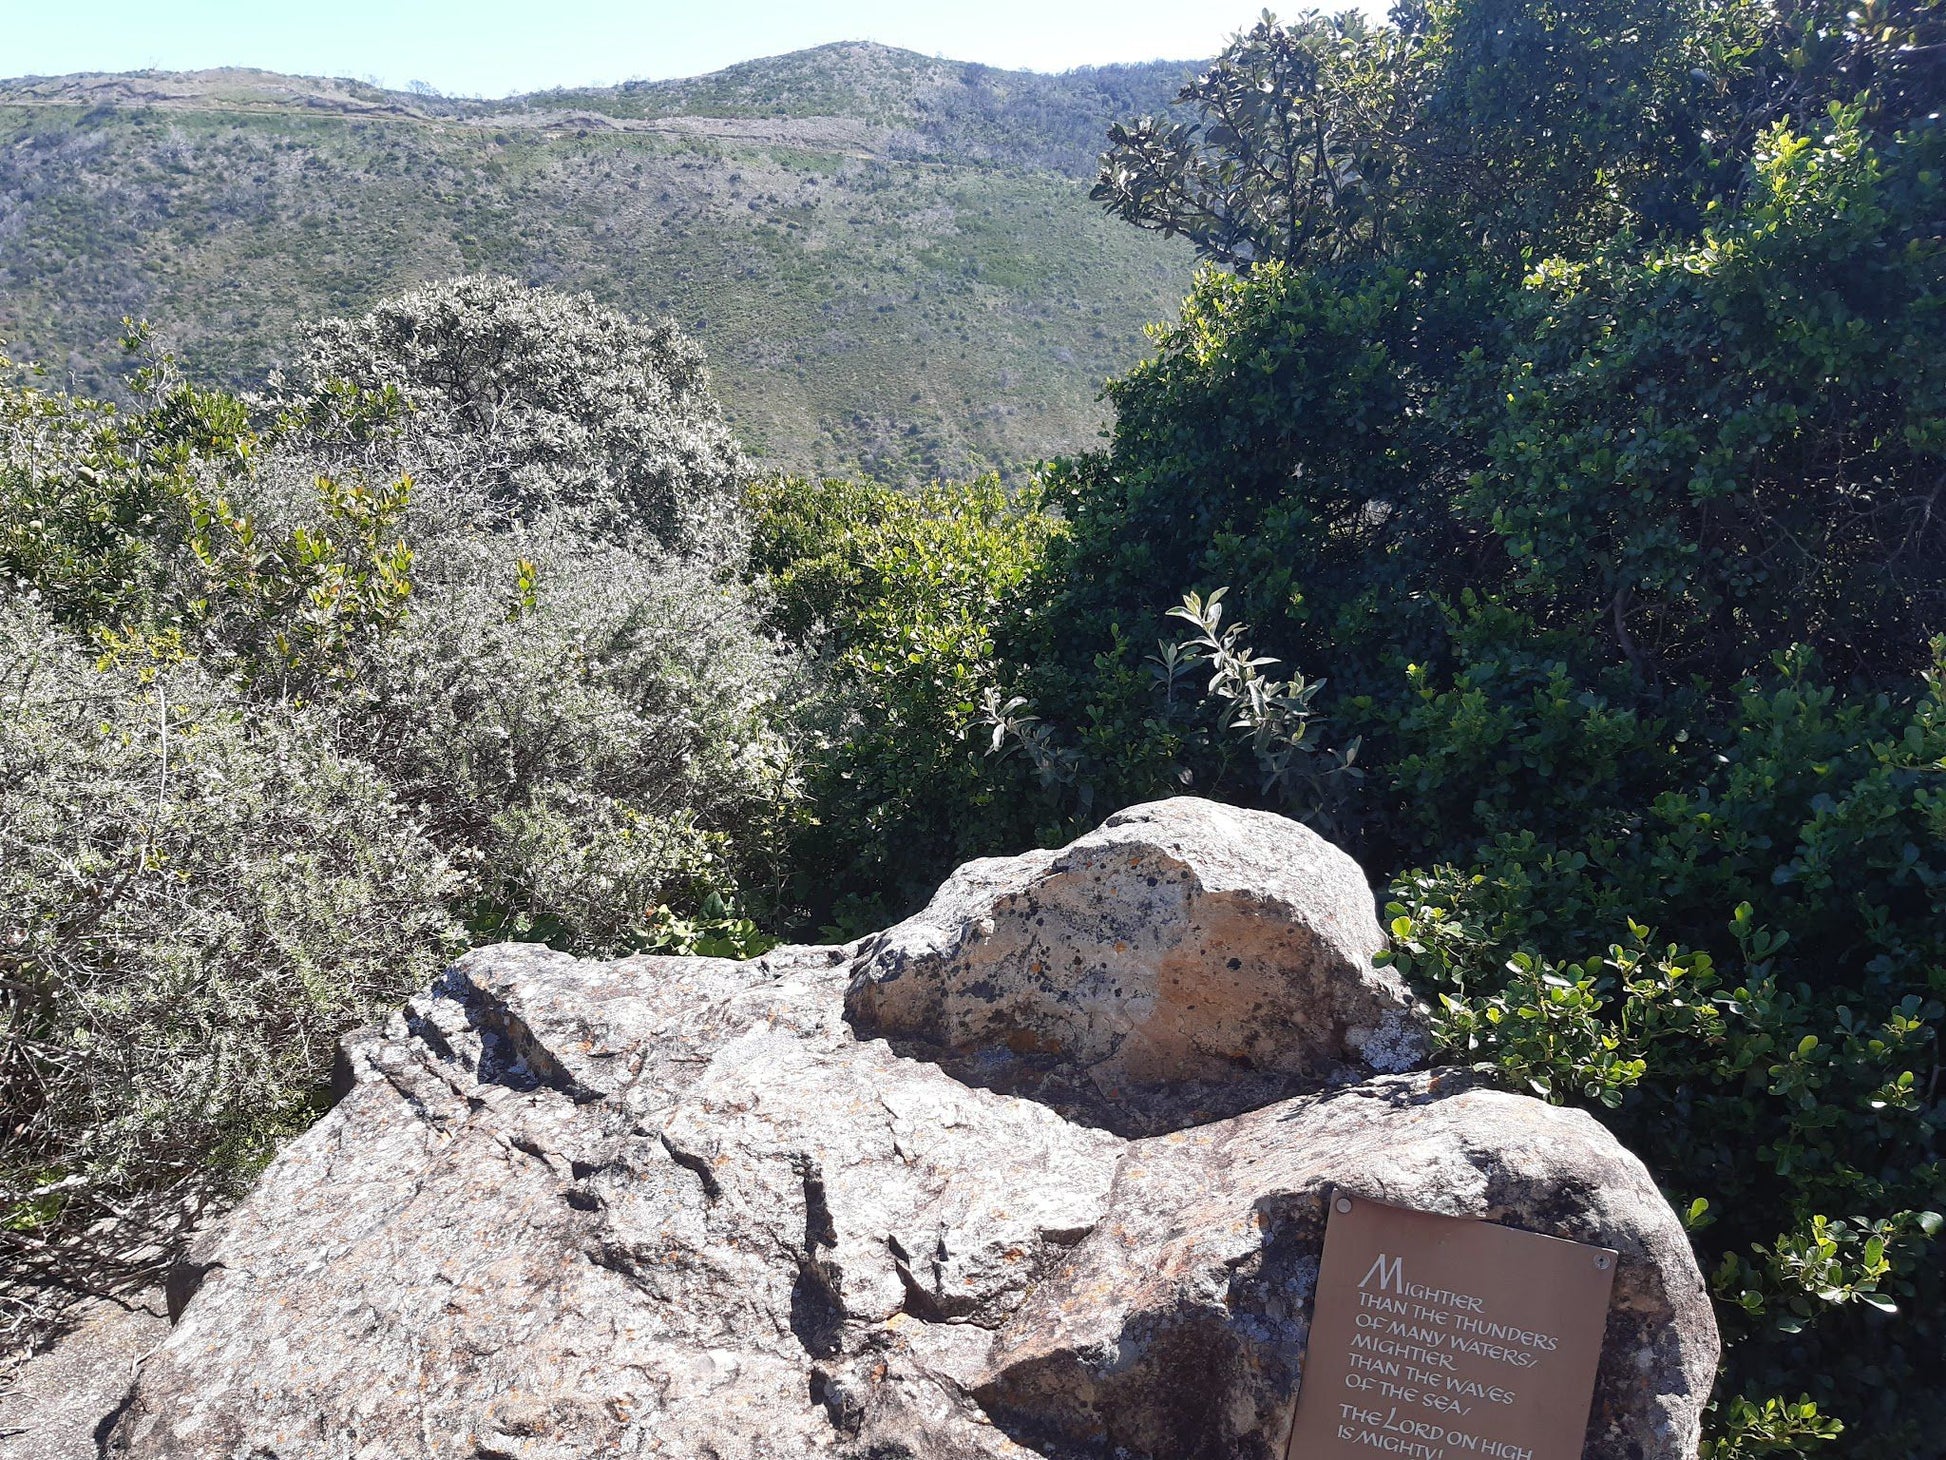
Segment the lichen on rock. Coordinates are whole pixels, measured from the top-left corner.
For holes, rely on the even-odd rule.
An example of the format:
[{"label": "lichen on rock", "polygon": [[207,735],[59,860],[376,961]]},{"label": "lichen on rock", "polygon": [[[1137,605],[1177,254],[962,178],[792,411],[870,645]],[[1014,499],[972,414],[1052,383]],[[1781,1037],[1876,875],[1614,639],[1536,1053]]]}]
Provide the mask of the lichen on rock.
[{"label": "lichen on rock", "polygon": [[938,1061],[962,1079],[1044,1100],[1071,1116],[1126,1134],[1148,1134],[1234,1114],[1283,1097],[1423,1064],[1430,1048],[1426,1019],[1397,975],[1372,961],[1384,944],[1367,881],[1355,861],[1308,828],[1281,816],[1183,796],[1122,811],[1065,849],[969,863],[948,880],[926,910],[862,944],[846,1009],[861,1033],[881,1035],[909,1053]]}]

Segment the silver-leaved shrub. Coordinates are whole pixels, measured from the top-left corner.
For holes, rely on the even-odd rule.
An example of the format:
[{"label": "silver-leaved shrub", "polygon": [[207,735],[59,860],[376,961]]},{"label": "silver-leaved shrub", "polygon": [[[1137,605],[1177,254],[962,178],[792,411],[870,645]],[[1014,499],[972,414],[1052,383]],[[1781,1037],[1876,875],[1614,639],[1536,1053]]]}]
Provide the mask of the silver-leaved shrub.
[{"label": "silver-leaved shrub", "polygon": [[660,905],[699,906],[712,892],[729,899],[771,856],[768,829],[794,812],[798,797],[789,747],[777,727],[779,701],[791,692],[793,666],[761,631],[744,589],[696,566],[584,542],[562,533],[522,534],[510,541],[452,539],[422,560],[411,615],[374,652],[333,706],[339,743],[382,770],[469,879],[469,916],[482,933],[540,938],[587,953],[640,946]]},{"label": "silver-leaved shrub", "polygon": [[272,379],[269,397],[293,429],[304,461],[387,476],[410,473],[419,484],[420,514],[439,523],[492,529],[559,516],[582,535],[721,563],[742,541],[736,497],[747,466],[722,417],[699,347],[670,322],[642,325],[579,294],[529,287],[504,278],[466,277],[415,288],[354,319],[331,319],[306,330],[298,359]]},{"label": "silver-leaved shrub", "polygon": [[[106,666],[17,597],[0,606],[0,1100],[7,1136],[0,1144],[0,1204],[12,1233],[33,1232],[9,1261],[55,1260],[84,1229],[125,1217],[137,1193],[145,1197],[143,1229],[178,1197],[193,1203],[230,1192],[319,1108],[335,1038],[394,1005],[433,975],[459,943],[449,899],[461,881],[415,817],[372,768],[335,750],[315,718],[274,706],[243,706],[233,687],[181,656],[175,634],[148,639]],[[95,1243],[97,1263],[115,1246]]]}]

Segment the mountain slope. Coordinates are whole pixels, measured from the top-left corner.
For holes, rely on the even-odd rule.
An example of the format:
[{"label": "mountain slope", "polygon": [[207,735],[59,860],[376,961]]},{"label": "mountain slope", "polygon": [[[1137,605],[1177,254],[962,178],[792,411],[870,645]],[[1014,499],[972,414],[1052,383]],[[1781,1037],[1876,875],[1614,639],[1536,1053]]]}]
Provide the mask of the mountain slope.
[{"label": "mountain slope", "polygon": [[385,92],[365,85],[238,71],[0,81],[0,331],[12,349],[97,392],[114,388],[120,317],[145,316],[201,371],[248,386],[285,354],[295,322],[353,310],[417,280],[485,269],[588,292],[639,315],[672,314],[703,340],[737,430],[752,450],[780,468],[913,480],[1021,465],[1092,442],[1102,419],[1099,382],[1140,355],[1143,323],[1172,311],[1191,269],[1186,249],[1103,217],[1085,192],[1109,120],[1163,106],[1186,68],[1164,63],[1045,76],[1000,72],[860,43],[751,62],[707,77],[480,102]]}]

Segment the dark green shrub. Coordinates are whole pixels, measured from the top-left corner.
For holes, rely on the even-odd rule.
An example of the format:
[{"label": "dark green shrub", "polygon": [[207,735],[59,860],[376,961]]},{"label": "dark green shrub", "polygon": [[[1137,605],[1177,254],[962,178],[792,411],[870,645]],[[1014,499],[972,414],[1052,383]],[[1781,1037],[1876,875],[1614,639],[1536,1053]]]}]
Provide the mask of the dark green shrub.
[{"label": "dark green shrub", "polygon": [[[1938,1157],[1937,1041],[1946,986],[1946,701],[1938,668],[1913,694],[1839,697],[1800,656],[1736,687],[1734,712],[1684,728],[1615,715],[1596,698],[1536,693],[1524,705],[1467,687],[1424,689],[1413,733],[1454,758],[1442,769],[1425,753],[1384,769],[1407,803],[1430,788],[1464,792],[1483,769],[1505,775],[1496,827],[1452,864],[1397,877],[1389,893],[1395,960],[1442,1006],[1446,1048],[1548,1098],[1592,1102],[1648,1162],[1680,1210],[1690,1210],[1730,1343],[1721,1418],[1769,1393],[1808,1394],[1874,1453],[1928,1454],[1938,1399],[1925,1380],[1943,1346],[1935,1236],[1946,1183]],[[1635,761],[1653,781],[1639,801],[1594,807],[1579,828],[1554,801],[1554,788],[1599,786],[1615,761]],[[1590,767],[1574,764],[1577,738],[1592,749]]]},{"label": "dark green shrub", "polygon": [[[87,629],[139,620],[159,611],[173,581],[188,533],[187,495],[194,452],[179,437],[156,432],[107,403],[0,382],[0,583],[38,600],[60,622]],[[194,416],[199,400],[178,406],[177,418]],[[0,375],[11,366],[0,356]]]},{"label": "dark green shrub", "polygon": [[813,812],[793,840],[786,911],[813,927],[833,922],[849,936],[881,925],[924,899],[958,860],[999,843],[1035,836],[1037,820],[1058,822],[1051,801],[1014,782],[997,786],[973,727],[985,696],[1002,683],[993,627],[1062,526],[1028,494],[1011,494],[995,480],[909,492],[867,484],[781,479],[753,487],[751,571],[771,597],[771,618],[778,631],[814,657],[814,689],[799,713],[806,790]]},{"label": "dark green shrub", "polygon": [[[1506,87],[1579,32],[1548,5],[1455,0],[1422,16],[1434,72],[1507,25],[1513,70],[1439,98],[1430,120],[1493,155],[1527,136],[1515,193],[1393,193],[1389,242],[1203,276],[1153,358],[1109,387],[1117,418],[1109,448],[1051,472],[1048,498],[1068,525],[997,630],[1012,742],[1058,770],[1065,816],[1181,789],[1300,810],[1345,839],[1387,886],[1398,962],[1442,1011],[1446,1052],[1546,1098],[1589,1103],[1642,1154],[1693,1227],[1730,1340],[1709,1449],[1715,1460],[1836,1447],[1858,1456],[1945,1454],[1946,1400],[1926,1376],[1946,1368],[1936,1213],[1946,1208],[1938,1047],[1946,985],[1946,768],[1937,641],[1946,623],[1946,397],[1946,207],[1938,120],[1911,102],[1928,84],[1915,61],[1892,60],[1868,17],[1803,6],[1794,21],[1748,12],[1750,45],[1699,64],[1704,81],[1763,105],[1689,161],[1641,163],[1640,135],[1543,125],[1555,93]],[[1362,781],[1278,780],[1257,743],[1206,731],[1207,707],[1177,697],[1184,639],[1170,611],[1222,587],[1247,646],[1308,674],[1305,739],[1359,754]],[[1646,47],[1640,95],[1676,95],[1694,31]],[[1562,254],[1513,256],[1482,223],[1504,204],[1542,208],[1515,229]],[[1929,21],[1892,6],[1883,35],[1914,36]],[[1612,144],[1608,192],[1584,195]]]}]

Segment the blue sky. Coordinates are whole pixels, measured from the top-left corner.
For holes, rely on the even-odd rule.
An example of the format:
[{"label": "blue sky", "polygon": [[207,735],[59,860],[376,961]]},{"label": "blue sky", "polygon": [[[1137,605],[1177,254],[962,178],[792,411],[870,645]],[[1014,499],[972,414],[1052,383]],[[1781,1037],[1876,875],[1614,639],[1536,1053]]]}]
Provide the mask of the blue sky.
[{"label": "blue sky", "polygon": [[338,0],[325,4],[294,0],[0,0],[0,75],[244,65],[294,73],[372,78],[397,88],[417,79],[452,94],[495,96],[544,87],[699,74],[741,60],[839,40],[868,39],[962,60],[1051,71],[1078,65],[1212,55],[1230,33],[1254,20],[1263,0],[958,0],[951,5],[909,0],[552,0]]}]

